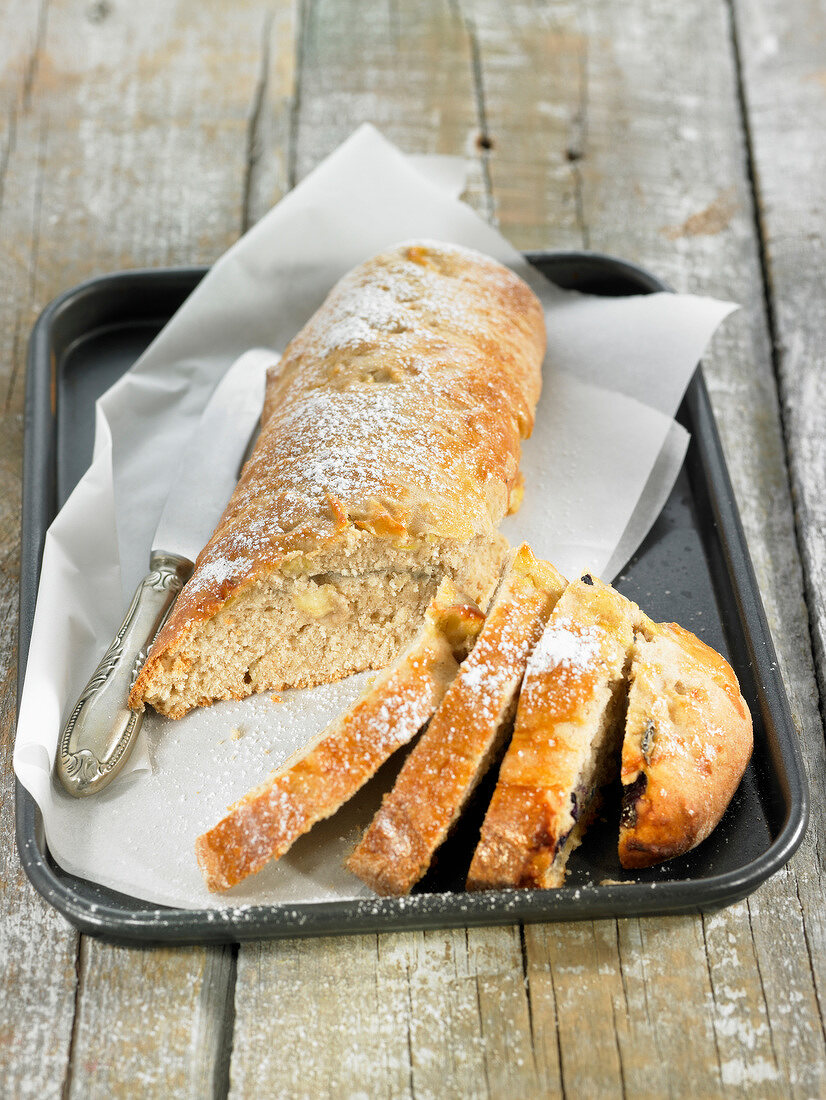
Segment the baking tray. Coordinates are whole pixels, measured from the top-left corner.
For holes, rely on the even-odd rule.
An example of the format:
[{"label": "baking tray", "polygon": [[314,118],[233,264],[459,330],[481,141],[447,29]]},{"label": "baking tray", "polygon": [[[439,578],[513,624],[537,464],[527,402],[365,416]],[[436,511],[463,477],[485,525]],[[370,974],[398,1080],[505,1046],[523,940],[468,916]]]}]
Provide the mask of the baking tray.
[{"label": "baking tray", "polygon": [[[698,367],[677,416],[693,436],[684,466],[660,517],[616,585],[657,620],[678,621],[729,657],[755,719],[755,750],[742,784],[718,829],[695,851],[652,870],[623,872],[616,854],[618,805],[610,804],[571,859],[568,884],[560,890],[462,892],[461,886],[484,809],[481,798],[442,853],[434,869],[409,898],[192,911],[158,907],[67,874],[54,863],[46,847],[40,813],[31,795],[17,782],[17,840],[23,867],[39,892],[83,932],[127,942],[230,942],[253,938],[708,911],[744,897],[788,860],[803,838],[808,816],[808,794],[796,736],[702,376]],[[55,299],[40,316],[30,341],[26,398],[18,691],[22,689],[46,528],[91,460],[95,399],[129,367],[203,277],[205,268],[123,272],[86,282]],[[655,276],[624,261],[596,254],[536,252],[527,258],[559,286],[597,294],[618,296],[668,290]]]}]

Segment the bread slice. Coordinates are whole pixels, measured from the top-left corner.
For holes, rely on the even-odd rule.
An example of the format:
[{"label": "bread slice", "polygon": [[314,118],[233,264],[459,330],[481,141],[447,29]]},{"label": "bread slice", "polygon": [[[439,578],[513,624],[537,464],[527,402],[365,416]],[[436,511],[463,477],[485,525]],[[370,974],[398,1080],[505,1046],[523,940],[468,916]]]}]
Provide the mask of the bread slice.
[{"label": "bread slice", "polygon": [[502,764],[499,777],[470,868],[467,884],[469,889],[500,887],[558,887],[563,883],[568,856],[580,840],[593,812],[599,788],[616,769],[626,698],[626,676],[638,608],[613,589],[588,575],[569,585],[556,606],[545,631],[530,657],[518,707],[513,737]]},{"label": "bread slice", "polygon": [[752,721],[732,668],[722,657],[689,632],[673,623],[653,624],[647,619],[637,635],[634,647],[621,776],[624,792],[619,841],[619,857],[624,868],[643,868],[689,851],[703,841],[719,823],[742,777],[753,747]]},{"label": "bread slice", "polygon": [[398,246],[368,261],[343,278],[269,373],[260,436],[227,508],[153,646],[131,692],[128,705],[140,709],[147,703],[173,719],[214,699],[241,698],[255,692],[328,682],[363,669],[384,667],[413,636],[443,576],[485,607],[495,586],[508,548],[495,526],[521,497],[520,440],[530,434],[540,387],[545,338],[543,311],[531,289],[511,271],[481,254],[452,245],[420,242]]},{"label": "bread slice", "polygon": [[425,874],[435,854],[499,750],[510,727],[527,660],[567,582],[551,565],[537,560],[526,544],[512,554],[482,631],[427,728],[410,753],[394,785],[346,866],[380,894],[404,895]]},{"label": "bread slice", "polygon": [[430,605],[418,636],[390,667],[383,671],[346,713],[340,716],[258,787],[234,804],[225,818],[196,841],[196,856],[209,888],[215,892],[228,889],[281,855],[317,822],[331,815],[369,780],[390,755],[413,738],[434,712],[485,619],[480,610],[445,578]]}]

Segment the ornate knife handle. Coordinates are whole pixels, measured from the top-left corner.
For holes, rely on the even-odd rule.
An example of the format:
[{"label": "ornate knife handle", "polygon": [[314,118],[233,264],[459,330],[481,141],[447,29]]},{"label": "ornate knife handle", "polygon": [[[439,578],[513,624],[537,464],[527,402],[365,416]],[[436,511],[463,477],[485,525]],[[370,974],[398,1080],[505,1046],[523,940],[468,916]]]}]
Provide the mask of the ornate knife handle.
[{"label": "ornate knife handle", "polygon": [[140,583],[116,637],[106,652],[79,698],[62,732],[55,768],[65,789],[76,798],[98,793],[108,785],[127,761],[142,723],[143,714],[128,709],[127,699],[152,643],[166,620],[179,591],[192,573],[193,563],[179,555],[157,551],[150,557],[150,571]]}]

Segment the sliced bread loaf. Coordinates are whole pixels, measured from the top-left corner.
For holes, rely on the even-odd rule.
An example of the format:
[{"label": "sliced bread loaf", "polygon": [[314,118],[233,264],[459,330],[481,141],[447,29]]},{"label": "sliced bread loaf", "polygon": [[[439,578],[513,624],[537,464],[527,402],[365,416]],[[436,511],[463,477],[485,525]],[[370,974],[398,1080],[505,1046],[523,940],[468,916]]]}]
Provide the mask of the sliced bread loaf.
[{"label": "sliced bread loaf", "polygon": [[512,739],[501,766],[498,781],[470,868],[467,885],[471,889],[513,886],[557,887],[563,883],[568,856],[579,841],[593,811],[599,788],[616,768],[626,700],[626,677],[638,608],[612,588],[587,575],[567,587],[528,662]]},{"label": "sliced bread loaf", "polygon": [[282,854],[317,822],[331,815],[365,784],[392,753],[411,740],[432,715],[456,673],[458,665],[479,632],[485,618],[478,608],[445,579],[427,610],[418,635],[392,665],[380,673],[348,711],[333,722],[259,786],[233,805],[226,817],[196,841],[196,856],[208,886],[214,892],[228,889]]},{"label": "sliced bread loaf", "polygon": [[478,640],[459,670],[428,727],[408,757],[393,787],[346,866],[380,894],[406,894],[421,878],[498,751],[510,727],[526,662],[567,582],[551,565],[536,559],[527,544],[522,546],[511,557]]}]

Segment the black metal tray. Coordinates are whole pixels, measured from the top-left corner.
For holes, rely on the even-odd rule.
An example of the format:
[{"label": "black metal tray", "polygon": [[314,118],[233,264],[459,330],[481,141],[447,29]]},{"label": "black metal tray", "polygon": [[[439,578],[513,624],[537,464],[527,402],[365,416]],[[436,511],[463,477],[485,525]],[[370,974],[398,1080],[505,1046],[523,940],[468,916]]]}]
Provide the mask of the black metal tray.
[{"label": "black metal tray", "polygon": [[[691,912],[712,909],[742,898],[787,861],[803,839],[808,816],[808,794],[795,733],[702,376],[697,369],[677,416],[693,435],[686,462],[664,511],[616,585],[656,619],[678,621],[730,658],[755,719],[755,751],[743,782],[718,829],[694,852],[649,871],[623,872],[616,853],[618,807],[610,806],[571,859],[568,886],[555,891],[497,891],[470,895],[460,889],[483,809],[472,812],[417,892],[408,898],[195,911],[157,907],[66,874],[50,859],[38,809],[28,792],[17,783],[17,841],[25,871],[40,893],[82,931],[121,941],[212,942],[268,937],[530,921]],[[19,665],[19,685],[22,689],[46,528],[91,460],[95,399],[132,364],[203,276],[204,268],[125,272],[89,281],[60,296],[45,309],[34,329],[30,343],[26,394]],[[650,273],[611,257],[581,253],[532,253],[527,257],[558,285],[598,294],[621,296],[668,289]]]}]

